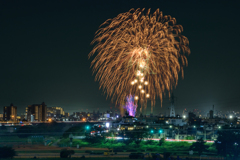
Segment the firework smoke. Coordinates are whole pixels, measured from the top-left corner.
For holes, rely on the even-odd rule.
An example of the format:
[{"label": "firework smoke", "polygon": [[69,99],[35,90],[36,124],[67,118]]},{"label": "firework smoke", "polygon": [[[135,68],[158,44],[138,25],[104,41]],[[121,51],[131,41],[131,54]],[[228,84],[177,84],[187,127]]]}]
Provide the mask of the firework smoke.
[{"label": "firework smoke", "polygon": [[126,99],[126,103],[124,107],[130,116],[131,116],[135,117],[137,106],[137,104],[134,104],[134,96],[132,96],[131,94],[127,96]]}]

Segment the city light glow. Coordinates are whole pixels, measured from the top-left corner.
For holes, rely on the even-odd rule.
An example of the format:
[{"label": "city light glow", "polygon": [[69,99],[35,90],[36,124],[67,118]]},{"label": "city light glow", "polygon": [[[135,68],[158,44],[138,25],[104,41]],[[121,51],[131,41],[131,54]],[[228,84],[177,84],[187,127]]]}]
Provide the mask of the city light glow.
[{"label": "city light glow", "polygon": [[[198,141],[196,140],[189,140],[175,139],[165,139],[165,141],[169,141],[180,142],[187,142],[190,143]],[[153,138],[149,139],[150,138],[145,138],[142,140],[146,141],[151,140],[158,141],[162,139]],[[111,138],[118,139],[124,139],[122,138],[124,137],[105,137],[108,139],[113,139]],[[206,142],[209,143],[214,143],[214,141],[207,140]],[[128,138],[124,138],[125,139],[130,139]]]}]

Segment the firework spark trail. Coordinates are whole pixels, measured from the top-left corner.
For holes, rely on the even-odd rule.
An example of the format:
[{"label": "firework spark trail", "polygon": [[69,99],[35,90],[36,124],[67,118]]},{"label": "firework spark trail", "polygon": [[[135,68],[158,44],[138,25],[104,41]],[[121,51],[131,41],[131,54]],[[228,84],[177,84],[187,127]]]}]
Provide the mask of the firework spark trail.
[{"label": "firework spark trail", "polygon": [[144,9],[132,9],[127,12],[119,14],[116,18],[106,20],[100,27],[96,34],[92,44],[95,44],[94,48],[89,54],[89,58],[96,54],[91,64],[93,71],[96,75],[95,80],[99,81],[100,87],[108,97],[117,104],[121,104],[125,99],[129,92],[135,95],[135,100],[138,100],[141,104],[146,102],[146,98],[152,101],[151,102],[153,107],[158,96],[162,100],[162,96],[166,90],[170,93],[173,88],[177,85],[179,72],[181,72],[183,78],[183,67],[188,65],[186,55],[190,55],[189,43],[188,39],[182,35],[183,27],[176,24],[176,19],[162,14],[158,8],[152,15],[149,8],[144,15]]},{"label": "firework spark trail", "polygon": [[126,99],[126,105],[124,107],[127,111],[129,115],[135,117],[137,106],[137,104],[134,104],[134,96],[132,96],[131,94],[127,96]]}]

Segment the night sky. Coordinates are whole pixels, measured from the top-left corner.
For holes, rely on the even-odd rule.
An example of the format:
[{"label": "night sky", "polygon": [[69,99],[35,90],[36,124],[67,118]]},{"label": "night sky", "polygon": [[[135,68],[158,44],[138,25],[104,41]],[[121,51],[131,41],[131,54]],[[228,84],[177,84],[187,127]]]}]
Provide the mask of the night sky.
[{"label": "night sky", "polygon": [[[88,60],[88,54],[93,47],[90,44],[99,25],[109,18],[113,18],[120,13],[125,12],[132,8],[151,8],[154,12],[158,7],[162,11],[164,15],[171,15],[177,19],[177,23],[182,25],[184,29],[183,35],[189,38],[191,53],[188,57],[189,66],[185,68],[185,75],[184,79],[179,79],[179,83],[173,94],[177,97],[176,106],[177,113],[181,113],[185,107],[189,110],[196,109],[207,110],[211,109],[214,103],[216,110],[237,110],[240,105],[240,62],[239,46],[240,26],[239,1],[201,1],[193,0],[189,1],[155,0],[149,0],[145,1],[139,0],[129,0],[93,1],[89,0],[67,1],[18,1],[2,0],[0,3],[0,55],[0,106],[7,106],[11,103],[18,107],[18,114],[23,113],[24,109],[27,105],[45,102],[49,107],[54,106],[59,106],[64,108],[66,112],[81,111],[91,111],[98,108],[102,111],[109,109],[116,106],[104,97],[106,97],[99,89],[98,82],[95,82],[90,67],[91,60]],[[155,113],[163,112],[167,111],[169,103],[167,96],[163,103],[162,109],[158,99],[155,108]]]}]

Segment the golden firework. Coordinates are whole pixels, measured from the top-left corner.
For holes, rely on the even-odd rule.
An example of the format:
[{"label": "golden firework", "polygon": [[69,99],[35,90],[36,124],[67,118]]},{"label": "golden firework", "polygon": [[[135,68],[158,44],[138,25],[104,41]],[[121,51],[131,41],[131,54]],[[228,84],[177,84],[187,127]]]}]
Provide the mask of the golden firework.
[{"label": "golden firework", "polygon": [[160,12],[158,8],[152,15],[149,8],[144,14],[144,9],[135,9],[130,9],[128,12],[119,14],[116,18],[106,20],[100,27],[96,34],[92,44],[95,44],[94,48],[89,54],[89,58],[96,53],[96,55],[92,61],[91,66],[96,75],[95,80],[100,82],[100,87],[104,92],[109,97],[118,104],[124,101],[126,96],[130,93],[136,95],[135,100],[146,103],[146,99],[152,100],[150,101],[153,107],[158,96],[162,100],[162,95],[166,90],[170,92],[177,85],[179,72],[181,71],[183,77],[183,67],[188,65],[186,55],[190,54],[189,43],[188,39],[182,35],[183,27],[176,24],[176,19],[168,15],[163,16],[162,12]]}]

